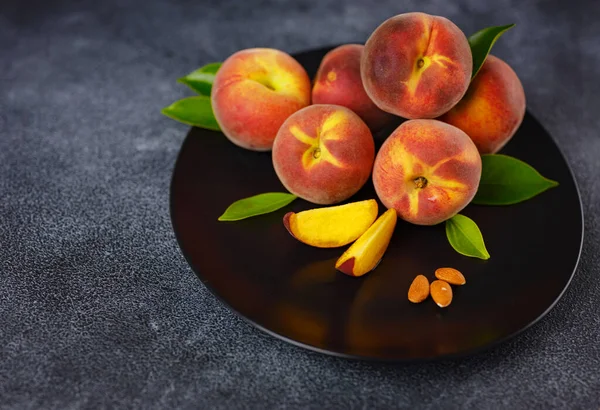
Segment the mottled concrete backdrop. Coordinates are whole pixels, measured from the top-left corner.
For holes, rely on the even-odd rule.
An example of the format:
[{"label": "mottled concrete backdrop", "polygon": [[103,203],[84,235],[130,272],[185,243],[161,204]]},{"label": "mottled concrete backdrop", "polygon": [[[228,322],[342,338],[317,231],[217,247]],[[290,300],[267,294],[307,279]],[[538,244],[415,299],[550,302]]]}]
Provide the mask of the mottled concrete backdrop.
[{"label": "mottled concrete backdrop", "polygon": [[[600,191],[600,2],[497,0],[289,1],[176,1],[158,0],[56,1],[2,0],[0,10],[0,408],[82,408],[383,408],[387,407],[468,408],[597,408],[600,401],[600,302],[599,233]],[[582,191],[587,231],[580,266],[565,296],[544,320],[512,341],[472,358],[427,365],[391,366],[348,361],[305,351],[263,334],[229,312],[204,288],[182,258],[171,230],[168,208],[170,173],[188,128],[158,114],[163,106],[190,93],[173,80],[208,61],[222,60],[238,49],[264,45],[292,52],[333,43],[363,41],[378,24],[393,14],[416,10],[447,16],[468,34],[489,25],[518,23],[495,47],[494,53],[513,65],[525,87],[529,109],[553,135],[573,167]]]}]

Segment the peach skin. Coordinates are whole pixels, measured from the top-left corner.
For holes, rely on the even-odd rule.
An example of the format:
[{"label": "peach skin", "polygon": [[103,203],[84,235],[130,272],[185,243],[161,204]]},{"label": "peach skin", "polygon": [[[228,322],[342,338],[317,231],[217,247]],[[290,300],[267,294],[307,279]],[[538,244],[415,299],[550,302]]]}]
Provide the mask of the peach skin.
[{"label": "peach skin", "polygon": [[286,228],[293,237],[306,244],[317,247],[324,248],[340,247],[352,242],[365,232],[377,218],[378,212],[378,205],[376,200],[372,199],[336,206],[313,209],[297,213],[290,212],[285,215],[283,221]]},{"label": "peach skin", "polygon": [[215,117],[221,129],[227,138],[240,147],[257,151],[266,151],[271,150],[274,139],[281,124],[293,113],[310,104],[311,83],[305,70],[294,58],[279,50],[264,48],[254,48],[239,51],[227,58],[216,74],[211,94],[211,102]]},{"label": "peach skin", "polygon": [[350,276],[361,276],[373,270],[380,261],[387,249],[396,225],[397,219],[397,215],[395,209],[387,209],[371,226],[367,231],[356,240],[336,262],[336,269]]},{"label": "peach skin", "polygon": [[461,211],[472,199],[478,188],[482,170],[481,158],[475,145],[465,133],[457,128],[437,120],[408,120],[398,127],[383,144],[376,158],[373,173],[373,183],[378,196],[384,205],[397,211],[399,217],[414,224],[423,225],[432,225],[445,221]]},{"label": "peach skin", "polygon": [[349,198],[363,186],[370,176],[374,159],[374,143],[372,135],[366,124],[353,112],[347,108],[335,105],[317,105],[304,108],[290,116],[282,125],[275,139],[272,156],[274,168],[280,180],[287,190],[301,198],[317,204],[334,204]]},{"label": "peach skin", "polygon": [[521,124],[525,114],[526,104],[524,89],[517,75],[507,63],[493,55],[489,55],[472,82],[466,94],[458,104],[439,119],[461,129],[471,137],[481,154],[497,153],[512,137]]},{"label": "peach skin", "polygon": [[315,78],[312,94],[312,104],[334,104],[344,106],[355,112],[369,127],[374,133],[385,126],[393,119],[392,115],[378,108],[368,96],[363,86],[360,71],[360,60],[365,46],[357,44],[346,44],[329,51],[322,60]]},{"label": "peach skin", "polygon": [[366,43],[361,62],[361,75],[366,92],[378,107],[383,110],[409,119],[422,118],[435,118],[451,109],[463,96],[468,88],[472,72],[472,57],[469,44],[463,32],[448,19],[423,13],[404,13],[391,18],[382,23],[372,34]]}]

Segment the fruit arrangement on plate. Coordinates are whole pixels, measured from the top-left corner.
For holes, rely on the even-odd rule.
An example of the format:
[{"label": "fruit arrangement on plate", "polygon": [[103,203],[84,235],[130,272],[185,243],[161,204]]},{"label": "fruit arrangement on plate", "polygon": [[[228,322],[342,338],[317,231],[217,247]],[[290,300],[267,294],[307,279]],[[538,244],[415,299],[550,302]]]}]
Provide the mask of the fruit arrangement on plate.
[{"label": "fruit arrangement on plate", "polygon": [[[446,224],[446,235],[451,246],[461,254],[482,259],[491,258],[475,221],[459,213],[471,202],[483,205],[509,205],[529,199],[556,185],[519,159],[497,153],[510,141],[523,120],[526,106],[524,90],[517,75],[507,63],[489,53],[496,40],[514,25],[488,27],[468,37],[449,19],[422,13],[405,13],[387,19],[373,32],[364,45],[348,44],[335,48],[324,56],[314,79],[310,79],[305,70],[293,57],[282,51],[268,48],[255,48],[238,51],[221,63],[211,63],[179,79],[200,95],[182,99],[163,109],[165,115],[187,124],[220,131],[235,145],[253,151],[272,151],[273,168],[286,192],[260,193],[233,203],[218,219],[229,222],[260,215],[285,207],[298,197],[317,205],[314,209],[284,215],[282,226],[296,239],[310,246],[325,248],[349,246],[336,262],[335,269],[351,276],[362,276],[374,270],[385,253],[399,218],[416,225]],[[378,198],[352,202],[353,197],[371,177]],[[439,277],[431,286],[432,296],[451,293],[450,283]],[[374,136],[391,125],[395,127],[376,152]],[[412,291],[414,301],[424,301],[421,277]]]}]

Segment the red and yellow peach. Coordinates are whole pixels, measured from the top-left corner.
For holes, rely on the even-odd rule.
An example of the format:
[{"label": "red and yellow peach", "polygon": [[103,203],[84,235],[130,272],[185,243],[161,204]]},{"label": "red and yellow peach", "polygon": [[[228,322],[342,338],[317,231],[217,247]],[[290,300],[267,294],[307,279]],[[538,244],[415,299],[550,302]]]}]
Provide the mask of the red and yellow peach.
[{"label": "red and yellow peach", "polygon": [[395,130],[383,144],[376,158],[373,171],[373,183],[378,196],[385,206],[396,210],[400,218],[412,223],[422,225],[432,225],[445,221],[461,211],[473,198],[478,188],[482,169],[481,158],[474,143],[463,131],[440,121],[423,119],[406,121]]},{"label": "red and yellow peach", "polygon": [[211,102],[215,117],[225,136],[237,145],[251,150],[262,151],[270,150],[281,124],[293,113],[310,104],[311,92],[310,80],[305,70],[294,58],[279,50],[263,48],[255,48],[239,51],[228,57],[216,74],[211,94]]},{"label": "red and yellow peach", "polygon": [[509,65],[502,60],[489,54],[486,60],[472,82],[466,94],[459,103],[439,119],[464,131],[474,142],[481,154],[496,153],[511,139],[522,122],[525,112],[526,105],[524,89],[518,77]]},{"label": "red and yellow peach", "polygon": [[340,202],[355,194],[364,184],[370,176],[374,159],[374,143],[372,135],[366,124],[353,112],[347,108],[335,105],[322,105],[316,104],[302,109],[292,115],[283,123],[274,141],[272,157],[275,171],[282,183],[288,191],[308,201],[318,204],[332,204]]},{"label": "red and yellow peach", "polygon": [[332,104],[344,106],[355,112],[370,128],[374,132],[380,129],[390,122],[393,116],[377,107],[369,97],[364,89],[360,73],[360,63],[363,52],[365,46],[357,44],[346,44],[329,51],[322,60],[316,75],[312,92],[312,103],[317,104]]},{"label": "red and yellow peach", "polygon": [[463,96],[468,88],[472,72],[472,57],[469,44],[463,32],[448,19],[423,13],[404,13],[391,18],[382,23],[372,34],[366,43],[361,62],[361,75],[366,92],[376,105],[383,110],[409,119],[420,118],[435,118],[450,110]]}]

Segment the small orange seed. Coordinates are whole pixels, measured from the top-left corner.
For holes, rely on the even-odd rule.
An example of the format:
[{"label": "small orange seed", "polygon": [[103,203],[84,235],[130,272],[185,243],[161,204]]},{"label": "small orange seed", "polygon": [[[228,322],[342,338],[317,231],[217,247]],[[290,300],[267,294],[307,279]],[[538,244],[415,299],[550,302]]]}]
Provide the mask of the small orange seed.
[{"label": "small orange seed", "polygon": [[425,300],[429,295],[429,282],[427,278],[423,275],[417,275],[410,286],[408,292],[408,300],[413,303],[419,303]]},{"label": "small orange seed", "polygon": [[463,285],[467,282],[465,278],[461,272],[453,268],[445,267],[436,270],[435,273],[436,278],[447,282],[452,285]]},{"label": "small orange seed", "polygon": [[431,283],[430,288],[430,292],[433,300],[438,306],[443,308],[449,306],[452,301],[453,294],[451,286],[446,281],[440,280],[436,280]]}]

